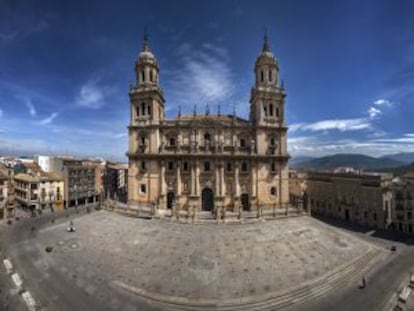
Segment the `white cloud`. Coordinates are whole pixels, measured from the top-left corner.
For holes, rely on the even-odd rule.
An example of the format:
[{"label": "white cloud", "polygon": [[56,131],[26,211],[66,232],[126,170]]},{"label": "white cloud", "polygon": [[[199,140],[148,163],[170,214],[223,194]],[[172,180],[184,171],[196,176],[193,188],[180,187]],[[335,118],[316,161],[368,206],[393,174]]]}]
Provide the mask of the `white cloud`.
[{"label": "white cloud", "polygon": [[227,50],[210,43],[204,43],[199,49],[188,43],[183,43],[177,48],[176,53],[182,66],[179,70],[169,71],[165,73],[172,95],[171,97],[176,99],[177,104],[180,104],[184,109],[192,110],[196,103],[199,111],[204,111],[204,106],[209,104],[211,109],[220,103],[228,102],[234,93],[236,87],[233,81],[233,74],[230,68]]},{"label": "white cloud", "polygon": [[373,104],[379,106],[385,106],[389,107],[392,106],[392,102],[386,99],[379,99],[375,101],[374,100]]},{"label": "white cloud", "polygon": [[58,116],[58,113],[56,112],[51,113],[48,117],[47,117],[40,121],[39,124],[43,125],[47,125],[52,123],[54,119]]},{"label": "white cloud", "polygon": [[391,153],[392,152],[414,152],[414,137],[405,137],[386,139],[345,139],[339,140],[322,138],[317,136],[300,136],[298,137],[288,138],[288,151],[294,156],[302,155],[311,156],[323,156],[338,153],[360,153],[370,155],[376,157]]},{"label": "white cloud", "polygon": [[31,100],[32,99],[27,98],[25,101],[25,104],[26,106],[29,110],[29,114],[32,116],[36,116],[36,110]]},{"label": "white cloud", "polygon": [[98,86],[98,80],[90,80],[82,86],[76,101],[78,105],[84,107],[92,109],[99,109],[105,104],[104,100],[104,96],[106,92],[105,89]]},{"label": "white cloud", "polygon": [[324,120],[312,123],[304,123],[294,124],[293,127],[294,131],[299,130],[320,131],[334,130],[338,130],[342,132],[347,131],[353,131],[367,129],[371,128],[372,126],[369,119],[365,118],[356,118],[352,119],[340,119]]},{"label": "white cloud", "polygon": [[382,112],[382,111],[374,107],[370,107],[368,110],[369,117],[371,118],[375,118],[376,116],[381,114]]}]

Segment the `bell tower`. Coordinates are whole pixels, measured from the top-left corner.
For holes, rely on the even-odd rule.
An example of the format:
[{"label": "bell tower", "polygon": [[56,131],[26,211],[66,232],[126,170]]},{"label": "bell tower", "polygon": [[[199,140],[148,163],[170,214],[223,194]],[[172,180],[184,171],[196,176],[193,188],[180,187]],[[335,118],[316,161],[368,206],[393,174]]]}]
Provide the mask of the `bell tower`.
[{"label": "bell tower", "polygon": [[159,124],[160,121],[164,119],[164,105],[165,101],[163,96],[163,92],[159,85],[159,69],[157,60],[151,50],[149,44],[147,33],[145,31],[142,50],[139,54],[135,64],[136,84],[130,86],[129,94],[131,107],[131,125],[148,124]]},{"label": "bell tower", "polygon": [[255,63],[254,74],[255,72],[255,84],[251,91],[250,108],[250,121],[255,125],[265,125],[282,126],[284,123],[284,102],[285,94],[283,84],[279,85],[279,68],[277,60],[271,51],[268,42],[267,31],[264,37],[264,41],[262,51],[258,56]]}]

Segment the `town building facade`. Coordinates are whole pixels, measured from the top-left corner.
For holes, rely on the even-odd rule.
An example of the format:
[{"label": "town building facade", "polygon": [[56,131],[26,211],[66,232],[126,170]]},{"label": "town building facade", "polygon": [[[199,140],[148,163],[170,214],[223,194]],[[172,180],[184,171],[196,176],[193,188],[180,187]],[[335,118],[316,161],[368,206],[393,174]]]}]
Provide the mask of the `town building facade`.
[{"label": "town building facade", "polygon": [[37,156],[36,161],[42,170],[56,174],[62,179],[64,184],[63,197],[65,198],[64,203],[64,207],[71,207],[81,205],[88,203],[93,203],[98,201],[103,187],[102,178],[103,180],[103,169],[100,164],[101,160],[84,160],[72,157],[54,156]]},{"label": "town building facade", "polygon": [[307,173],[293,170],[289,170],[289,201],[291,205],[298,208],[302,208],[306,212],[308,208],[307,191]]},{"label": "town building facade", "polygon": [[109,198],[125,203],[127,202],[127,194],[128,172],[128,164],[124,164],[114,163],[107,162],[105,166],[104,186],[105,198]]},{"label": "town building facade", "polygon": [[129,92],[130,101],[129,148],[127,155],[129,159],[128,178],[128,203],[131,208],[150,204],[160,211],[168,211],[174,207],[185,210],[193,207],[199,211],[212,211],[219,206],[230,212],[265,210],[277,208],[286,208],[289,202],[288,177],[287,128],[285,122],[285,92],[283,84],[279,80],[279,67],[265,37],[263,48],[256,60],[254,69],[255,83],[251,91],[250,102],[250,117],[248,121],[234,115],[211,114],[207,110],[205,114],[178,115],[175,119],[165,119],[165,99],[159,84],[160,73],[157,60],[150,49],[147,38],[144,38],[144,44],[135,65],[136,84],[131,86]]},{"label": "town building facade", "polygon": [[21,173],[14,175],[14,192],[16,201],[20,206],[33,212],[37,210],[46,210],[44,209],[58,210],[63,209],[64,195],[64,184],[63,179],[56,174],[43,172],[39,172],[35,174]]},{"label": "town building facade", "polygon": [[313,215],[320,215],[343,219],[347,221],[374,228],[389,228],[392,222],[391,212],[392,194],[391,186],[392,184],[392,174],[369,174],[334,173],[316,172],[308,172],[307,188],[308,200]]},{"label": "town building facade", "polygon": [[409,233],[413,233],[414,227],[414,172],[409,172],[395,179],[392,186],[393,195],[392,208],[392,216],[393,228],[401,232]]},{"label": "town building facade", "polygon": [[5,176],[1,170],[0,173],[0,220],[4,219],[6,216],[6,206],[8,195],[8,187],[9,179],[6,175]]}]

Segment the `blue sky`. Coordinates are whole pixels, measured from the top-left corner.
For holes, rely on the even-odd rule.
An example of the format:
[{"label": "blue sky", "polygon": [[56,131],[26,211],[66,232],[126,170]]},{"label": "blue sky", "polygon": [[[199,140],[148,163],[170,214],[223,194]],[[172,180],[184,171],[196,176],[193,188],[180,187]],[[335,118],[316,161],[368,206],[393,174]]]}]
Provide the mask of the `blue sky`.
[{"label": "blue sky", "polygon": [[220,105],[221,111],[231,113],[234,104],[239,115],[247,117],[254,62],[262,46],[264,27],[268,28],[270,46],[279,61],[280,77],[284,79],[287,95],[286,114],[289,131],[289,149],[291,154],[315,156],[343,152],[375,155],[414,150],[414,2],[406,0],[372,1],[183,1],[0,1],[0,153],[20,152],[92,155],[125,161],[129,114],[128,85],[134,79],[134,63],[141,48],[144,28],[148,28],[151,48],[160,63],[160,81],[165,94],[168,117],[174,117],[180,105],[183,113],[192,113],[195,103],[200,114],[208,104],[212,113]]}]

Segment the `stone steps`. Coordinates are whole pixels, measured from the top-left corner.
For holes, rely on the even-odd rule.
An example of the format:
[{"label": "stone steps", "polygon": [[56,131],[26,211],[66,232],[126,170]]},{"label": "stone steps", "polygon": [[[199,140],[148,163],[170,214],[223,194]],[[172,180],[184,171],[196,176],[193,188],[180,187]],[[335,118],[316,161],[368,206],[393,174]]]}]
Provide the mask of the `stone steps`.
[{"label": "stone steps", "polygon": [[[374,261],[378,260],[380,253],[378,250],[373,250],[363,256],[356,261],[348,265],[339,271],[335,272],[328,276],[313,283],[287,293],[278,297],[274,297],[264,301],[245,305],[237,307],[237,310],[254,310],[258,311],[277,310],[285,309],[294,305],[301,304],[311,300],[315,300],[328,293],[333,293],[348,285],[354,284],[356,285],[361,278],[362,274],[366,273],[369,269]],[[233,308],[223,308],[219,306],[216,310],[232,310]]]},{"label": "stone steps", "polygon": [[148,292],[142,297],[159,302],[167,307],[174,310],[210,310],[223,311],[238,310],[261,311],[280,310],[288,308],[292,306],[305,303],[311,300],[315,300],[328,293],[334,293],[349,285],[357,286],[358,282],[363,274],[367,273],[375,262],[379,261],[384,255],[384,251],[373,248],[353,262],[345,265],[330,274],[296,289],[280,293],[271,293],[261,296],[257,296],[243,297],[238,299],[234,298],[223,301],[211,299],[196,299],[166,296]]}]

